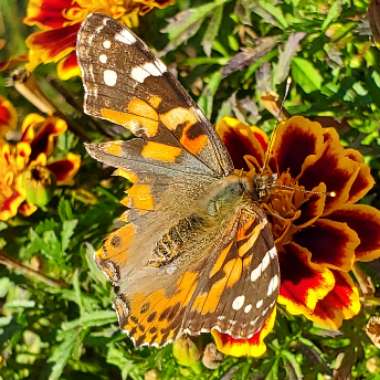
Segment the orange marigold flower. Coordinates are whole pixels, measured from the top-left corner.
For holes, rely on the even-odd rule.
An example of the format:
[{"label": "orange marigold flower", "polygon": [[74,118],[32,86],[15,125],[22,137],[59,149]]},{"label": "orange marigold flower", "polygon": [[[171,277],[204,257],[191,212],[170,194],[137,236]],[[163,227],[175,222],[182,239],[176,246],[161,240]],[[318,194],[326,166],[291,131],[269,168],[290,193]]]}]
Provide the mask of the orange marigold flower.
[{"label": "orange marigold flower", "polygon": [[59,77],[64,80],[80,74],[75,53],[76,37],[80,27],[81,23],[89,13],[96,12],[100,12],[111,16],[121,21],[129,27],[134,27],[138,26],[138,18],[154,8],[163,8],[174,3],[176,0],[62,0],[58,1],[52,0],[29,0],[27,10],[27,15],[24,21],[27,25],[36,26],[41,30],[33,33],[27,38],[26,42],[29,49],[29,60],[28,69],[32,70],[41,63],[58,63],[57,70]]},{"label": "orange marigold flower", "polygon": [[[280,294],[278,300],[292,314],[301,314],[323,328],[338,329],[344,320],[354,317],[360,310],[359,292],[350,275],[354,262],[373,260],[380,257],[380,211],[368,205],[356,204],[371,188],[375,183],[359,151],[343,148],[335,128],[324,128],[318,123],[296,115],[279,124],[269,160],[269,170],[279,176],[269,198],[261,203],[271,223],[279,256],[281,275]],[[250,127],[233,118],[225,117],[215,127],[230,153],[236,168],[244,170],[253,176],[261,170],[268,145],[268,138],[257,127]],[[222,351],[236,355],[261,354],[265,351],[259,331],[252,349],[251,339],[243,341],[216,333],[216,341]]]},{"label": "orange marigold flower", "polygon": [[10,130],[16,128],[17,118],[16,112],[13,106],[8,100],[1,96],[0,97],[0,138],[4,137],[6,133]]},{"label": "orange marigold flower", "polygon": [[12,144],[0,140],[0,220],[5,221],[19,213],[25,216],[31,215],[37,208],[44,205],[48,202],[52,184],[62,185],[71,183],[72,179],[80,167],[80,156],[70,153],[62,159],[56,161],[51,157],[54,150],[57,136],[65,132],[67,128],[65,121],[55,117],[44,117],[37,114],[30,114],[25,119],[22,126],[22,137],[18,143]]}]

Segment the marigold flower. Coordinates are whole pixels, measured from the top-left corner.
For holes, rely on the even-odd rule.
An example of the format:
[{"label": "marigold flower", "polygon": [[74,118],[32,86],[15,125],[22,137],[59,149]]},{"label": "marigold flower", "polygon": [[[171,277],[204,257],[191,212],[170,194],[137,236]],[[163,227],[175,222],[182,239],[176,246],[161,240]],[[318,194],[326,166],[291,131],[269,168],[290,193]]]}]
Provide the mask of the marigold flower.
[{"label": "marigold flower", "polygon": [[[370,206],[356,203],[375,185],[369,169],[358,150],[342,148],[335,128],[324,128],[318,123],[296,115],[279,124],[269,159],[269,170],[278,175],[278,181],[269,198],[262,205],[271,223],[279,257],[281,272],[281,283],[278,301],[292,314],[301,314],[323,328],[338,329],[344,320],[354,317],[360,310],[359,292],[350,275],[355,261],[369,261],[380,257],[380,211]],[[262,131],[255,127],[250,127],[233,118],[225,117],[215,127],[230,153],[236,168],[245,170],[252,176],[262,168],[269,140]],[[258,356],[265,351],[261,336],[245,340],[237,340],[214,332],[214,336],[219,349],[226,353]],[[274,324],[269,321],[258,334],[271,329]],[[332,192],[336,196],[327,196]]]},{"label": "marigold flower", "polygon": [[175,0],[62,0],[58,2],[53,0],[29,0],[27,10],[27,15],[24,21],[27,25],[33,26],[37,26],[41,31],[33,33],[27,38],[26,43],[29,49],[29,60],[28,69],[32,70],[41,63],[58,63],[57,68],[58,75],[61,79],[65,80],[80,74],[75,53],[76,37],[80,27],[81,23],[89,13],[96,12],[104,13],[113,17],[119,20],[129,27],[137,27],[139,17],[145,14],[154,8],[163,8],[175,2]]},{"label": "marigold flower", "polygon": [[15,144],[11,144],[1,139],[0,144],[0,220],[5,221],[19,213],[25,216],[29,216],[39,207],[43,206],[48,202],[52,184],[62,185],[71,183],[72,179],[80,167],[80,156],[70,153],[62,159],[56,160],[51,158],[55,147],[56,137],[65,132],[67,126],[64,120],[54,117],[44,117],[37,114],[30,114],[24,120],[22,126],[22,136],[19,142]]},{"label": "marigold flower", "polygon": [[0,138],[4,137],[6,133],[10,130],[14,129],[16,126],[17,121],[17,117],[16,112],[13,106],[8,100],[1,96],[0,97]]}]

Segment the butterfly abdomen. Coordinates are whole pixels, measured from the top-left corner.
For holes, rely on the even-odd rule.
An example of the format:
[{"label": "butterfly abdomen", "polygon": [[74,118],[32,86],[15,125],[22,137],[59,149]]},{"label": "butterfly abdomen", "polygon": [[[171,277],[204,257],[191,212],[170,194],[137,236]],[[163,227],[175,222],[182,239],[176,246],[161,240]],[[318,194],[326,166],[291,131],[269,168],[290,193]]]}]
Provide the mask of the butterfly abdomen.
[{"label": "butterfly abdomen", "polygon": [[153,251],[153,257],[148,261],[148,265],[156,267],[160,267],[168,264],[181,254],[184,244],[190,241],[194,235],[200,232],[204,225],[205,221],[200,215],[194,213],[187,217],[182,219],[176,224],[170,228],[168,232],[164,234],[158,242],[157,242]]}]

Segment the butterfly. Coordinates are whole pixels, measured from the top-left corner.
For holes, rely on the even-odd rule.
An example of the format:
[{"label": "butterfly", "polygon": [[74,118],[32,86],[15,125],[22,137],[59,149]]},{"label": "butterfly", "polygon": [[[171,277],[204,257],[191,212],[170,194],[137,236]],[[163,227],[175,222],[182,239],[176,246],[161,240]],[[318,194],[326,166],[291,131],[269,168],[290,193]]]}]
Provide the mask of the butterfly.
[{"label": "butterfly", "polygon": [[86,149],[93,158],[116,169],[116,173],[129,179],[133,184],[122,203],[128,208],[120,217],[122,225],[108,236],[96,256],[96,262],[112,282],[117,295],[114,304],[120,326],[136,345],[162,346],[185,334],[198,335],[213,329],[236,338],[251,338],[261,327],[274,310],[279,286],[279,264],[270,224],[260,205],[260,200],[268,187],[264,177],[249,178],[234,168],[229,154],[210,123],[185,90],[167,68],[132,31],[105,15],[95,13],[88,16],[80,28],[77,44],[77,55],[82,74],[85,91],[84,109],[87,114],[104,119],[127,128],[135,137],[129,140],[87,144]]}]

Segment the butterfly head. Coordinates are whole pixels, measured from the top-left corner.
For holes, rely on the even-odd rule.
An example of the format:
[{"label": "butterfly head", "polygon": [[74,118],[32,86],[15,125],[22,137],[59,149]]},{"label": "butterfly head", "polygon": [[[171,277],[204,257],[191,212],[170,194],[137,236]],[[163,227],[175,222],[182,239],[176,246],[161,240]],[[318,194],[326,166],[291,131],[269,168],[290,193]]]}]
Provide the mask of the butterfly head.
[{"label": "butterfly head", "polygon": [[271,193],[276,186],[278,177],[276,173],[272,174],[259,174],[253,177],[253,186],[254,196],[260,201],[266,200],[269,196],[270,198]]}]

